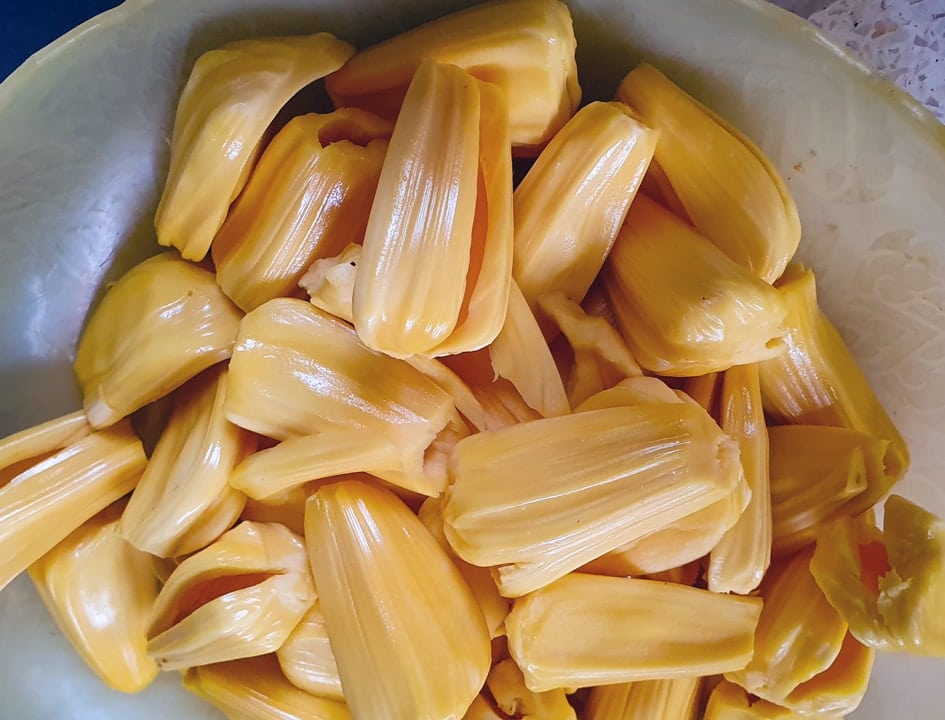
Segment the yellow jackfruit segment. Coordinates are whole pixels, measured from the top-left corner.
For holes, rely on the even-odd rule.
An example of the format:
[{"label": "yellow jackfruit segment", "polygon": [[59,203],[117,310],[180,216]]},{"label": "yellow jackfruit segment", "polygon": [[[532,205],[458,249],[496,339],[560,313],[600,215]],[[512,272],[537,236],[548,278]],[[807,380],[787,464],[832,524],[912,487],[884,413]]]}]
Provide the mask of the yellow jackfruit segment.
[{"label": "yellow jackfruit segment", "polygon": [[345,704],[334,699],[312,695],[297,688],[284,677],[273,655],[256,657],[190,668],[184,673],[182,686],[218,708],[230,718],[246,720],[351,720],[351,715]]},{"label": "yellow jackfruit segment", "polygon": [[594,102],[580,110],[548,144],[514,192],[515,242],[513,273],[525,298],[533,308],[539,296],[550,291],[561,291],[577,303],[583,299],[612,246],[653,154],[658,134],[640,122],[621,104]]},{"label": "yellow jackfruit segment", "polygon": [[645,404],[680,403],[684,402],[678,395],[661,380],[654,377],[641,376],[625,378],[612,387],[592,395],[575,408],[574,412],[583,412],[610,407],[632,406]]},{"label": "yellow jackfruit segment", "polygon": [[755,631],[762,603],[760,598],[723,595],[684,586],[649,580],[606,577],[573,573],[515,602],[506,622],[510,653],[524,673],[527,687],[536,693],[560,687],[574,687],[700,676],[742,668],[751,657]]},{"label": "yellow jackfruit segment", "polygon": [[90,424],[96,428],[110,425],[175,389],[204,369],[230,356],[241,316],[236,307],[223,295],[211,272],[179,258],[176,253],[166,252],[138,264],[111,286],[91,316],[79,341],[74,367],[84,398],[84,408]]},{"label": "yellow jackfruit segment", "polygon": [[455,413],[450,396],[409,364],[367,349],[348,325],[297,299],[275,299],[250,312],[242,322],[229,373],[225,410],[230,422],[278,440],[344,428],[370,429],[389,434],[401,451],[405,466],[419,474],[425,452]]},{"label": "yellow jackfruit segment", "polygon": [[353,47],[326,33],[312,35],[237,41],[208,52],[198,58],[179,101],[171,143],[171,161],[168,177],[154,221],[160,245],[176,247],[185,259],[199,261],[206,255],[213,238],[223,223],[230,205],[245,185],[266,130],[284,104],[301,88],[339,68],[355,52]]},{"label": "yellow jackfruit segment", "polygon": [[489,569],[472,565],[461,559],[449,544],[444,533],[441,504],[438,498],[428,498],[420,507],[418,517],[430,533],[447,553],[462,575],[479,605],[488,628],[491,639],[505,634],[504,622],[511,605],[511,601],[501,596],[493,580]]},{"label": "yellow jackfruit segment", "polygon": [[59,628],[91,669],[111,688],[128,693],[138,692],[148,686],[158,673],[157,665],[146,653],[148,621],[158,590],[149,555],[134,548],[119,536],[116,529],[125,504],[116,502],[86,522],[30,567],[29,574],[40,596]]},{"label": "yellow jackfruit segment", "polygon": [[574,408],[596,393],[611,387],[624,378],[642,376],[642,372],[618,331],[603,318],[590,315],[559,290],[538,297],[538,306],[541,312],[551,318],[570,344],[574,354],[574,361],[567,382],[568,400]]},{"label": "yellow jackfruit segment", "polygon": [[0,590],[84,523],[134,488],[147,462],[140,442],[126,421],[111,428],[91,433],[22,472],[0,489],[0,560]]},{"label": "yellow jackfruit segment", "polygon": [[280,668],[288,680],[297,687],[311,694],[344,702],[344,695],[334,655],[332,651],[320,604],[317,600],[307,612],[276,653]]},{"label": "yellow jackfruit segment", "polygon": [[86,437],[91,431],[84,412],[80,410],[23,430],[0,440],[0,489],[14,477],[53,453]]},{"label": "yellow jackfruit segment", "polygon": [[794,689],[784,700],[784,705],[803,715],[813,715],[820,717],[830,714],[843,717],[857,709],[865,695],[872,670],[875,651],[859,643],[849,632],[845,637],[839,654],[829,668]]},{"label": "yellow jackfruit segment", "polygon": [[596,687],[591,690],[583,720],[671,720],[694,720],[697,708],[701,679],[696,676],[672,679],[645,681]]},{"label": "yellow jackfruit segment", "polygon": [[348,704],[355,717],[430,720],[462,716],[481,688],[491,664],[489,634],[480,608],[458,569],[416,516],[390,492],[362,482],[339,482],[321,487],[307,503],[305,523],[306,541],[327,629]]},{"label": "yellow jackfruit segment", "polygon": [[739,444],[741,462],[751,499],[744,511],[711,552],[707,575],[709,589],[716,592],[734,592],[746,594],[756,589],[761,582],[770,563],[772,548],[772,516],[769,477],[769,445],[756,364],[732,367],[724,373],[721,392],[720,418],[722,430]]},{"label": "yellow jackfruit segment", "polygon": [[245,497],[228,483],[233,467],[256,448],[256,436],[230,423],[223,414],[227,377],[226,369],[217,367],[208,370],[177,391],[173,413],[130,500],[119,525],[119,534],[134,546],[155,555],[166,557],[185,555],[201,549],[233,525],[243,508]]},{"label": "yellow jackfruit segment", "polygon": [[721,372],[714,372],[703,375],[687,378],[684,384],[684,390],[689,397],[714,417],[718,416],[718,406],[723,376]]},{"label": "yellow jackfruit segment", "polygon": [[172,573],[157,598],[148,631],[148,652],[165,671],[266,654],[279,648],[315,601],[316,595],[302,539],[280,525],[242,522],[206,548],[184,560]]},{"label": "yellow jackfruit segment", "polygon": [[849,624],[851,633],[862,643],[876,649],[945,658],[945,523],[938,517],[900,496],[893,495],[885,502],[883,531],[879,531],[867,518],[842,517],[820,529],[810,570],[828,600]]},{"label": "yellow jackfruit segment", "polygon": [[771,484],[774,547],[777,554],[784,555],[814,542],[819,525],[839,515],[856,516],[866,511],[879,501],[888,489],[888,480],[883,469],[889,442],[850,429],[811,425],[790,425],[769,428]]},{"label": "yellow jackfruit segment", "polygon": [[[710,695],[704,716],[704,720],[802,720],[803,716],[788,709],[767,701],[751,697],[744,689],[733,683],[723,681],[715,687]],[[817,717],[823,720],[840,720],[839,716],[818,713]]]},{"label": "yellow jackfruit segment", "polygon": [[520,153],[533,154],[529,149],[544,144],[563,126],[577,108],[581,96],[574,56],[576,43],[567,6],[555,0],[515,0],[511,2],[490,2],[437,19],[363,51],[327,79],[328,90],[337,105],[363,107],[391,119],[397,116],[408,84],[423,60],[430,59],[460,66],[479,80],[499,85],[509,99],[509,118],[512,142]]},{"label": "yellow jackfruit segment", "polygon": [[576,720],[577,716],[569,703],[564,689],[555,689],[540,693],[530,691],[526,686],[522,672],[512,659],[505,659],[492,667],[486,681],[486,685],[498,708],[508,716],[525,720]]},{"label": "yellow jackfruit segment", "polygon": [[[461,557],[477,566],[498,566],[495,577],[503,595],[513,598],[541,587],[609,551],[640,538],[731,494],[741,475],[736,447],[698,407],[680,403],[604,409],[518,424],[497,431],[480,433],[461,440],[454,450],[450,467],[451,484],[445,494],[444,529],[449,542]],[[539,468],[535,457],[543,458]]]},{"label": "yellow jackfruit segment", "polygon": [[811,552],[801,552],[786,563],[771,570],[760,590],[764,603],[756,633],[753,658],[743,669],[726,673],[725,678],[738,684],[754,695],[779,704],[797,687],[830,667],[839,653],[847,630],[847,624],[830,605],[816,584],[809,568]]},{"label": "yellow jackfruit segment", "polygon": [[775,282],[794,255],[800,240],[801,228],[796,206],[782,177],[760,150],[750,140],[695,100],[653,67],[644,63],[628,74],[618,88],[616,98],[634,108],[648,125],[659,130],[661,134],[655,158],[686,213],[700,231],[731,258],[766,282]]},{"label": "yellow jackfruit segment", "polygon": [[890,442],[885,461],[885,471],[888,479],[886,490],[877,496],[877,501],[905,473],[909,465],[909,452],[906,443],[878,400],[837,330],[818,307],[814,273],[798,265],[791,265],[776,285],[789,310],[785,322],[787,351],[760,364],[760,380],[766,411],[778,421],[786,423],[846,427]]},{"label": "yellow jackfruit segment", "polygon": [[620,329],[638,362],[646,369],[668,376],[696,376],[777,356],[783,350],[784,320],[788,309],[777,291],[728,258],[687,224],[645,196],[638,197],[632,205],[601,276]]},{"label": "yellow jackfruit segment", "polygon": [[652,199],[665,207],[678,217],[692,223],[681,201],[672,186],[665,172],[654,157],[650,164],[640,190]]},{"label": "yellow jackfruit segment", "polygon": [[553,357],[540,327],[517,283],[513,281],[511,286],[506,318],[501,331],[489,348],[489,354],[495,374],[511,382],[526,403],[543,417],[553,417],[570,413],[570,407],[565,389]]},{"label": "yellow jackfruit segment", "polygon": [[465,294],[471,251],[478,182],[480,107],[479,84],[458,67],[427,61],[421,64],[410,84],[385,157],[364,238],[359,271],[354,285],[353,308],[354,324],[362,341],[369,347],[399,357],[429,353],[449,337],[457,325]]},{"label": "yellow jackfruit segment", "polygon": [[328,114],[309,114],[292,119],[269,143],[213,242],[212,253],[218,280],[226,295],[247,312],[274,297],[294,295],[300,278],[316,258],[334,256],[350,243],[361,243],[391,129],[390,124],[366,112],[345,108]]}]

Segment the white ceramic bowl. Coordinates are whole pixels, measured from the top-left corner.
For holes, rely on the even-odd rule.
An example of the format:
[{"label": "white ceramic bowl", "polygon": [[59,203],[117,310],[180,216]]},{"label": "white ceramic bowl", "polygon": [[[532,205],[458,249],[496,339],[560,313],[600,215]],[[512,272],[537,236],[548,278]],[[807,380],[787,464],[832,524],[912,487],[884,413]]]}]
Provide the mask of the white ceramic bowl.
[{"label": "white ceramic bowl", "polygon": [[[570,0],[579,42],[579,65],[586,98],[608,98],[622,74],[643,58],[651,61],[757,141],[786,176],[800,208],[805,233],[799,256],[818,272],[822,304],[839,327],[913,448],[914,466],[901,491],[945,515],[945,128],[901,92],[877,79],[808,23],[755,0]],[[362,45],[471,2],[456,0],[133,0],[87,23],[28,60],[0,89],[0,436],[80,406],[70,367],[74,344],[87,311],[105,283],[154,250],[152,216],[168,159],[168,140],[177,95],[194,60],[203,51],[230,40],[264,34],[295,34],[325,30]],[[70,649],[46,613],[27,579],[21,577],[0,595],[0,718],[15,720],[218,718],[217,712],[179,690],[177,674],[167,674],[140,696],[123,696],[105,689]],[[942,717],[945,662],[882,656],[857,720],[929,720]]]}]

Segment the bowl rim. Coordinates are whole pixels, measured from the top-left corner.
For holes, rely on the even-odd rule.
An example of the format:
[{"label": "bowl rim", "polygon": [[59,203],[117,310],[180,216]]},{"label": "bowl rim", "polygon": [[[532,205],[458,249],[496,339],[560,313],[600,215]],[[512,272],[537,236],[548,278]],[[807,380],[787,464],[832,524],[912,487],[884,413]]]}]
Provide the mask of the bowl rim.
[{"label": "bowl rim", "polygon": [[[768,21],[775,21],[785,31],[805,42],[809,42],[832,55],[854,72],[851,77],[880,97],[898,113],[909,116],[923,134],[927,134],[945,155],[945,124],[910,94],[884,78],[851,51],[806,19],[764,0],[725,0]],[[96,15],[69,31],[31,55],[0,83],[0,113],[15,100],[16,95],[30,84],[35,74],[73,46],[85,42],[110,28],[127,23],[137,14],[159,0],[125,0],[120,5]]]}]

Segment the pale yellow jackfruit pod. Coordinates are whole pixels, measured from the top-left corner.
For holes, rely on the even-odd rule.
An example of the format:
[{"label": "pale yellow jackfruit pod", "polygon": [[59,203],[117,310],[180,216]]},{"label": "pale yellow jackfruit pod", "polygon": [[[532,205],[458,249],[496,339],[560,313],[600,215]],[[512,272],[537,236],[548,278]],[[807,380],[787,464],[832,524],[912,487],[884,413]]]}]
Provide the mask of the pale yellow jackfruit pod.
[{"label": "pale yellow jackfruit pod", "polygon": [[653,532],[731,494],[741,476],[737,447],[700,408],[682,402],[596,410],[562,417],[528,422],[464,438],[455,447],[450,468],[451,484],[445,492],[444,534],[461,558],[478,566],[496,566],[496,580],[503,595],[514,598],[543,586],[598,557]]},{"label": "pale yellow jackfruit pod", "polygon": [[818,307],[814,273],[799,265],[791,265],[776,285],[789,310],[785,323],[787,351],[762,363],[760,367],[760,380],[766,411],[779,421],[785,423],[847,427],[890,442],[884,462],[887,478],[887,490],[904,475],[909,465],[909,451],[905,441],[882,406],[837,330]]},{"label": "pale yellow jackfruit pod", "polygon": [[257,436],[230,423],[224,416],[223,408],[227,382],[227,371],[219,366],[208,370],[177,391],[172,415],[129,502],[119,525],[119,534],[137,548],[158,556],[171,557],[189,554],[203,548],[232,526],[242,511],[246,498],[228,482],[234,467],[256,448]]},{"label": "pale yellow jackfruit pod", "polygon": [[640,539],[608,553],[582,567],[581,572],[617,576],[649,576],[687,565],[703,557],[713,550],[744,513],[752,495],[745,480],[741,477],[732,492],[727,496]]},{"label": "pale yellow jackfruit pod", "polygon": [[353,325],[353,310],[352,306],[354,287],[357,275],[357,268],[360,263],[362,249],[360,245],[349,244],[338,255],[315,260],[300,279],[299,284],[308,294],[311,302],[314,306]]},{"label": "pale yellow jackfruit pod", "polygon": [[533,692],[526,687],[523,673],[512,659],[506,659],[493,666],[486,680],[486,685],[498,708],[510,718],[520,718],[524,720],[577,720],[576,713],[567,700],[567,695],[563,689],[555,689],[544,692]]},{"label": "pale yellow jackfruit pod", "polygon": [[400,720],[440,720],[447,717],[461,717],[481,688],[489,670],[491,655],[489,635],[481,610],[457,568],[419,520],[398,498],[388,491],[364,483],[348,481],[322,486],[308,502],[305,521],[306,540],[326,626],[348,704],[355,717]]},{"label": "pale yellow jackfruit pod", "polygon": [[587,314],[579,304],[569,299],[563,292],[555,291],[538,297],[538,306],[545,315],[550,318],[566,338],[573,351],[574,359],[567,381],[567,392],[570,405],[574,408],[596,393],[616,385],[621,379],[642,376],[642,371],[618,331],[603,318]]},{"label": "pale yellow jackfruit pod", "polygon": [[479,84],[458,67],[426,61],[421,64],[411,82],[391,138],[368,221],[353,298],[354,325],[366,346],[399,357],[428,353],[448,338],[457,325],[466,290],[478,185],[480,98]]},{"label": "pale yellow jackfruit pod", "polygon": [[769,428],[770,450],[770,468],[774,550],[777,555],[786,555],[814,542],[820,524],[840,515],[855,516],[867,511],[885,495],[890,485],[883,466],[890,442],[851,429],[811,425],[788,425]]},{"label": "pale yellow jackfruit pod", "polygon": [[509,99],[509,115],[512,142],[519,154],[532,154],[561,128],[577,108],[581,97],[574,54],[577,47],[567,6],[555,0],[514,0],[510,2],[490,2],[443,17],[408,31],[359,53],[325,82],[336,105],[362,107],[394,120],[397,115],[408,85],[424,59],[458,65],[480,80],[497,84]]},{"label": "pale yellow jackfruit pod", "polygon": [[115,503],[86,522],[30,567],[29,574],[40,596],[59,628],[90,668],[111,688],[128,693],[138,692],[148,686],[158,673],[158,668],[146,652],[146,630],[158,588],[156,580],[152,573],[150,556],[130,545],[117,534],[116,528],[125,503]]},{"label": "pale yellow jackfruit pod", "polygon": [[737,130],[696,101],[652,66],[643,63],[623,78],[615,97],[634,108],[648,125],[661,132],[655,158],[687,215],[698,229],[733,260],[766,282],[775,282],[792,258],[800,242],[801,228],[796,205],[782,177],[757,146]]},{"label": "pale yellow jackfruit pod", "polygon": [[797,687],[784,699],[783,704],[802,715],[821,717],[825,715],[845,716],[857,709],[865,695],[871,674],[876,651],[859,643],[849,632],[845,637],[839,654],[829,668]]},{"label": "pale yellow jackfruit pod", "polygon": [[134,488],[147,462],[140,442],[127,421],[110,428],[92,433],[20,473],[0,489],[0,578],[0,591],[16,576],[38,560],[84,523]]},{"label": "pale yellow jackfruit pod", "polygon": [[711,552],[707,575],[709,589],[716,592],[732,592],[747,594],[756,589],[761,582],[771,561],[772,545],[772,515],[769,476],[769,442],[762,403],[757,364],[732,367],[725,371],[722,382],[720,405],[721,429],[739,444],[741,462],[751,499],[744,511]]},{"label": "pale yellow jackfruit pod", "polygon": [[647,404],[678,403],[685,402],[667,384],[658,378],[646,376],[624,378],[612,387],[601,391],[589,397],[575,408],[574,412],[583,412],[610,407],[634,406]]},{"label": "pale yellow jackfruit pod", "polygon": [[84,408],[90,424],[97,428],[110,425],[172,391],[203,370],[230,357],[242,314],[222,293],[211,271],[180,259],[175,252],[166,252],[138,264],[110,287],[88,321],[78,344],[74,369],[84,397]]},{"label": "pale yellow jackfruit pod", "polygon": [[269,38],[237,41],[205,53],[196,62],[178,104],[171,144],[170,170],[155,218],[158,243],[176,247],[185,259],[199,261],[206,255],[213,238],[224,222],[230,205],[246,184],[265,132],[281,108],[299,89],[340,68],[354,52],[353,47],[324,32],[308,36]]},{"label": "pale yellow jackfruit pod", "polygon": [[945,658],[945,522],[901,496],[893,495],[885,502],[883,531],[879,531],[867,518],[841,518],[828,524],[818,533],[816,549],[811,564],[811,572],[828,600],[849,624],[851,632],[861,643],[880,650]]},{"label": "pale yellow jackfruit pod", "polygon": [[393,440],[374,427],[330,430],[317,434],[289,438],[271,448],[264,449],[249,456],[235,469],[230,478],[230,485],[257,500],[262,500],[308,482],[356,472],[395,471],[403,466],[402,453]]},{"label": "pale yellow jackfruit pod", "polygon": [[591,690],[583,720],[694,720],[697,710],[701,681],[700,677],[684,677],[673,679],[645,681],[595,687]]},{"label": "pale yellow jackfruit pod", "polygon": [[344,429],[372,429],[391,438],[400,451],[404,473],[420,485],[409,489],[429,495],[437,494],[445,483],[445,472],[442,477],[427,477],[423,472],[426,451],[441,432],[453,432],[450,424],[456,414],[450,395],[408,364],[364,347],[351,327],[299,299],[274,299],[245,316],[230,365],[225,411],[229,420],[240,426],[278,440]]},{"label": "pale yellow jackfruit pod", "polygon": [[0,440],[0,489],[16,476],[57,451],[86,437],[92,431],[84,412],[80,410],[20,431]]},{"label": "pale yellow jackfruit pod", "polygon": [[148,630],[148,652],[162,670],[173,670],[271,653],[280,647],[317,598],[302,539],[281,525],[243,522],[206,548],[184,560],[172,573],[158,596]]},{"label": "pale yellow jackfruit pod", "polygon": [[566,391],[556,364],[540,326],[517,283],[513,281],[511,285],[506,317],[502,329],[489,349],[489,356],[496,375],[511,382],[527,405],[544,417],[552,417],[569,414],[570,408]]},{"label": "pale yellow jackfruit pod", "polygon": [[273,655],[262,656],[190,668],[184,674],[182,683],[185,688],[218,708],[233,720],[351,720],[352,716],[345,704],[334,699],[312,695],[294,686],[284,677]]},{"label": "pale yellow jackfruit pod", "polygon": [[738,684],[754,695],[779,704],[797,687],[830,667],[839,654],[847,629],[847,624],[827,601],[814,579],[809,568],[811,557],[810,551],[797,554],[790,561],[771,569],[760,590],[764,603],[755,636],[754,653],[750,661],[743,669],[726,673],[725,678]]},{"label": "pale yellow jackfruit pod", "polygon": [[641,186],[640,191],[668,209],[679,218],[691,223],[691,220],[676,192],[673,188],[665,172],[654,157],[650,164]]},{"label": "pale yellow jackfruit pod", "polygon": [[320,603],[316,601],[276,653],[280,668],[288,680],[297,687],[311,694],[344,702],[344,696],[335,658],[332,651]]},{"label": "pale yellow jackfruit pod", "polygon": [[[797,714],[793,711],[773,703],[750,696],[744,689],[733,683],[723,681],[711,691],[703,720],[803,720],[804,716]],[[816,717],[822,720],[840,720],[839,716],[819,713]]]},{"label": "pale yellow jackfruit pod", "polygon": [[436,498],[428,498],[420,507],[418,517],[433,537],[447,553],[462,575],[473,594],[482,611],[491,639],[505,634],[504,622],[511,606],[511,601],[500,594],[489,569],[472,565],[459,557],[450,545],[444,533],[441,501]]},{"label": "pale yellow jackfruit pod", "polygon": [[602,266],[614,242],[647,168],[657,143],[658,134],[640,122],[621,104],[594,102],[580,110],[545,148],[514,193],[515,240],[513,274],[527,300],[533,308],[540,295],[557,289],[578,303],[583,299]]},{"label": "pale yellow jackfruit pod", "polygon": [[738,265],[687,224],[644,195],[635,199],[603,270],[604,285],[622,333],[638,362],[646,369],[667,376],[697,376],[777,356],[783,350],[784,322],[788,308],[776,290]]},{"label": "pale yellow jackfruit pod", "polygon": [[754,637],[762,602],[760,598],[723,595],[685,586],[649,580],[607,577],[574,573],[516,601],[506,622],[510,654],[522,670],[529,690],[540,692],[552,689],[701,676],[742,668],[752,656]]},{"label": "pale yellow jackfruit pod", "polygon": [[435,355],[444,355],[472,351],[485,347],[495,339],[504,323],[512,279],[513,247],[514,242],[512,168],[509,132],[508,102],[503,90],[492,83],[477,81],[480,98],[479,155],[478,185],[465,292],[456,327],[447,339],[436,347]]},{"label": "pale yellow jackfruit pod", "polygon": [[219,282],[225,293],[246,312],[273,298],[294,295],[300,278],[316,258],[334,256],[350,243],[361,243],[391,130],[390,124],[368,113],[354,109],[341,109],[328,114],[309,114],[294,118],[270,141],[210,247]]}]

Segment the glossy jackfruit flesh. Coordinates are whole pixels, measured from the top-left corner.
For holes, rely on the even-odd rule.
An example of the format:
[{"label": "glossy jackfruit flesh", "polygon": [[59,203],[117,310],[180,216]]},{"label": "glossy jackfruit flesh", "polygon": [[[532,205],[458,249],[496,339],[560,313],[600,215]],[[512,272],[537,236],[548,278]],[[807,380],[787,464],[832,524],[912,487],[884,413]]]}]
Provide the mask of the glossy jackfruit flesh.
[{"label": "glossy jackfruit flesh", "polygon": [[92,431],[82,410],[74,412],[25,429],[0,440],[0,489],[17,475],[59,450],[85,437]]},{"label": "glossy jackfruit flesh", "polygon": [[293,685],[311,694],[332,699],[343,701],[344,695],[336,661],[330,643],[320,603],[316,600],[315,604],[311,607],[283,644],[275,653],[283,673]]},{"label": "glossy jackfruit flesh", "polygon": [[739,444],[741,462],[751,498],[743,513],[712,550],[707,571],[708,588],[714,591],[747,594],[756,589],[763,579],[770,563],[772,550],[772,516],[769,477],[769,443],[760,390],[757,364],[732,367],[724,373],[721,392],[720,417],[722,430]]},{"label": "glossy jackfruit flesh", "polygon": [[865,512],[882,499],[890,485],[883,466],[890,442],[851,429],[813,425],[786,425],[769,428],[770,450],[770,468],[774,550],[779,555],[785,555],[814,542],[819,528],[823,523],[842,515],[854,517]]},{"label": "glossy jackfruit flesh", "polygon": [[353,47],[326,33],[307,36],[271,38],[237,41],[205,53],[198,58],[179,101],[172,135],[170,170],[154,221],[160,245],[176,247],[185,259],[201,262],[210,247],[212,239],[224,222],[228,209],[245,185],[266,131],[278,112],[294,94],[305,86],[341,67],[354,52]]},{"label": "glossy jackfruit flesh", "polygon": [[486,681],[486,686],[499,709],[510,718],[521,718],[521,720],[576,720],[576,713],[568,701],[565,691],[559,688],[543,692],[533,692],[526,687],[523,673],[512,659],[506,659],[492,666]]},{"label": "glossy jackfruit flesh", "polygon": [[59,628],[90,668],[111,688],[128,693],[138,692],[148,686],[158,673],[157,665],[147,654],[147,626],[158,591],[158,583],[152,572],[150,556],[127,543],[117,534],[117,525],[125,504],[120,502],[110,506],[86,522],[30,567],[29,574],[39,594]]},{"label": "glossy jackfruit flesh", "polygon": [[184,560],[172,573],[157,598],[148,631],[148,652],[164,671],[267,654],[279,648],[315,601],[316,595],[302,539],[279,524],[242,522],[206,548]]},{"label": "glossy jackfruit flesh", "polygon": [[[801,720],[805,717],[789,709],[770,702],[753,697],[738,685],[723,680],[710,693],[703,720]],[[839,716],[819,713],[815,716],[823,720],[839,720]]]},{"label": "glossy jackfruit flesh", "polygon": [[328,90],[337,105],[366,108],[392,120],[397,116],[407,88],[417,69],[425,59],[459,66],[480,80],[498,85],[509,99],[509,116],[512,143],[519,153],[534,154],[534,149],[548,141],[565,123],[577,108],[581,97],[574,55],[576,44],[569,11],[564,4],[555,0],[514,0],[510,2],[490,2],[437,19],[363,51],[326,80]]},{"label": "glossy jackfruit flesh", "polygon": [[245,504],[245,497],[229,484],[230,475],[237,464],[256,448],[257,436],[230,423],[224,415],[223,408],[227,382],[227,371],[219,366],[208,370],[177,391],[173,412],[121,519],[118,532],[134,546],[157,556],[171,557],[189,554],[205,547],[234,524]]},{"label": "glossy jackfruit flesh", "polygon": [[107,426],[169,393],[203,370],[230,357],[242,315],[217,286],[213,273],[199,266],[182,260],[172,251],[148,259],[134,267],[109,289],[91,316],[79,341],[74,368],[84,399],[85,412],[92,427]]},{"label": "glossy jackfruit flesh", "polygon": [[830,667],[797,687],[783,700],[783,704],[803,716],[817,716],[832,715],[844,717],[856,710],[865,695],[871,674],[876,651],[863,645],[849,633],[845,637],[839,653]]},{"label": "glossy jackfruit flesh", "polygon": [[624,78],[615,97],[634,108],[648,125],[661,131],[655,157],[673,192],[696,228],[734,261],[768,283],[778,279],[798,247],[801,231],[797,208],[782,177],[760,150],[746,137],[699,103],[650,65],[641,64]]},{"label": "glossy jackfruit flesh", "polygon": [[141,443],[127,421],[110,428],[92,433],[21,472],[0,489],[0,562],[0,590],[87,521],[133,489],[147,462]]},{"label": "glossy jackfruit flesh", "polygon": [[754,637],[762,602],[760,598],[726,595],[654,580],[618,578],[572,573],[537,591],[515,601],[507,623],[510,654],[523,671],[527,687],[536,693],[552,689],[701,676],[742,668],[752,656]]},{"label": "glossy jackfruit flesh", "polygon": [[594,102],[580,110],[544,149],[514,193],[515,232],[514,277],[532,308],[540,295],[557,289],[578,303],[582,300],[607,257],[652,157],[658,134],[640,122],[622,104]]},{"label": "glossy jackfruit flesh", "polygon": [[777,356],[783,351],[784,321],[788,309],[776,290],[732,261],[694,229],[642,194],[632,205],[603,271],[604,285],[620,329],[638,362],[646,369],[663,375],[678,376],[702,375]]},{"label": "glossy jackfruit flesh", "polygon": [[889,442],[885,465],[888,482],[887,489],[904,475],[909,465],[909,451],[905,441],[879,401],[836,328],[818,307],[814,272],[799,265],[791,265],[776,285],[789,310],[785,322],[787,351],[760,364],[760,380],[766,411],[781,423],[821,425],[850,428]]},{"label": "glossy jackfruit flesh", "polygon": [[883,530],[879,530],[865,517],[842,517],[828,524],[818,533],[816,549],[811,564],[811,572],[828,600],[849,625],[850,631],[861,643],[877,649],[926,656],[945,657],[945,522],[902,496],[893,495],[885,502]]},{"label": "glossy jackfruit flesh", "polygon": [[366,112],[345,108],[328,114],[308,114],[292,119],[269,143],[249,178],[246,187],[234,203],[228,217],[213,241],[212,252],[218,281],[228,297],[247,312],[273,297],[296,295],[299,280],[315,259],[336,255],[349,244],[361,243],[391,130],[390,124]]},{"label": "glossy jackfruit flesh", "polygon": [[462,559],[479,566],[497,566],[496,579],[503,596],[516,597],[541,587],[596,558],[659,529],[733,493],[741,474],[737,448],[699,407],[683,403],[610,408],[517,424],[497,431],[475,434],[457,443],[450,465],[451,484],[445,493],[444,530],[450,543]]},{"label": "glossy jackfruit flesh", "polygon": [[417,517],[392,493],[365,483],[347,481],[322,486],[309,500],[305,520],[306,541],[327,629],[347,702],[355,717],[424,720],[461,717],[485,682],[491,659],[489,635],[481,610],[460,572]]},{"label": "glossy jackfruit flesh", "polygon": [[465,294],[470,265],[478,183],[480,104],[479,84],[458,67],[428,61],[421,64],[411,83],[395,126],[368,221],[353,298],[354,325],[366,346],[398,357],[434,353],[435,347],[446,340],[457,326]]},{"label": "glossy jackfruit flesh", "polygon": [[797,687],[830,667],[840,652],[848,625],[827,601],[815,582],[809,567],[812,554],[808,551],[794,556],[791,560],[772,569],[761,588],[760,595],[764,602],[755,637],[753,657],[743,669],[725,674],[727,679],[738,684],[754,695],[779,704]]},{"label": "glossy jackfruit flesh", "polygon": [[237,425],[278,440],[345,429],[364,432],[372,430],[393,440],[401,454],[402,481],[414,485],[411,489],[435,496],[445,484],[445,475],[427,478],[423,473],[425,454],[456,414],[449,394],[407,363],[365,348],[349,325],[298,299],[275,299],[250,312],[243,321],[230,367],[225,409],[228,419]]},{"label": "glossy jackfruit flesh", "polygon": [[338,700],[310,694],[294,686],[284,677],[273,655],[262,656],[195,667],[186,670],[183,677],[183,687],[220,709],[232,720],[351,720],[351,714],[344,703]]}]

